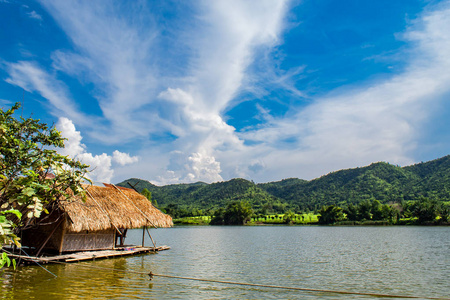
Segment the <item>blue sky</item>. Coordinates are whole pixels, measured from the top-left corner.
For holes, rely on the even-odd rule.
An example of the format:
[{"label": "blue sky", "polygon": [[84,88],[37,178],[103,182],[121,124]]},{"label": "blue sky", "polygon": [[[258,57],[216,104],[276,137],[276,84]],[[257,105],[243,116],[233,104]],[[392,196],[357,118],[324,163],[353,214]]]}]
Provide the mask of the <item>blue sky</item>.
[{"label": "blue sky", "polygon": [[240,177],[263,183],[293,177],[312,179],[336,170],[368,165],[373,162],[384,161],[403,166],[449,155],[450,90],[450,1],[401,0],[391,1],[271,0],[135,1],[29,1],[0,0],[0,105],[5,108],[23,99],[25,115],[31,115],[57,127],[68,139],[64,153],[90,164],[95,182],[117,182],[132,177],[143,178],[159,185],[200,181],[213,182]]}]

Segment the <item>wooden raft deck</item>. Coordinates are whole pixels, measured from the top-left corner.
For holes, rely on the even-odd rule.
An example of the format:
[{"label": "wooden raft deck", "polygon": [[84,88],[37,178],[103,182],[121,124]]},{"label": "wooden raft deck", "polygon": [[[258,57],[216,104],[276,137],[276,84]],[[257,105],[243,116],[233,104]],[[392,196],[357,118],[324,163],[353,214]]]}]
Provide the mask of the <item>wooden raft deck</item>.
[{"label": "wooden raft deck", "polygon": [[28,264],[36,262],[42,264],[54,263],[61,262],[69,263],[90,260],[103,259],[124,256],[128,256],[147,253],[152,252],[157,252],[170,249],[170,246],[148,247],[134,246],[132,247],[127,247],[122,249],[106,250],[90,251],[78,252],[67,254],[48,256],[44,256],[38,257],[14,254],[10,254],[9,257],[22,260],[22,263]]}]

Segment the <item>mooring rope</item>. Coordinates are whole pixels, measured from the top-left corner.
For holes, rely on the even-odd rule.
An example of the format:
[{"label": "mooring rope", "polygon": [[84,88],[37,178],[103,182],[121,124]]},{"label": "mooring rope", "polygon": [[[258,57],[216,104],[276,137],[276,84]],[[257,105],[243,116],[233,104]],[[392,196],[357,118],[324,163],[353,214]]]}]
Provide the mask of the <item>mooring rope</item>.
[{"label": "mooring rope", "polygon": [[[44,267],[40,264],[39,263],[39,262],[35,260],[31,257],[21,248],[20,248],[23,253],[40,267],[46,271],[47,272],[54,276],[55,278],[59,277]],[[16,255],[4,249],[0,249],[3,251],[9,254],[14,255]]]},{"label": "mooring rope", "polygon": [[[91,269],[97,269],[142,275],[149,276],[151,281],[155,277],[160,277],[185,280],[206,282],[223,284],[265,288],[278,289],[291,290],[309,292],[315,292],[348,295],[355,295],[376,297],[383,298],[392,298],[415,299],[450,300],[450,298],[403,295],[375,293],[361,292],[356,292],[333,290],[324,289],[306,288],[287,286],[260,284],[240,282],[211,279],[188,277],[171,275],[159,274],[151,272],[150,273],[130,270],[124,270],[104,267],[89,265],[78,264],[75,266]],[[70,263],[59,261],[52,262],[55,263],[66,265]]]},{"label": "mooring rope", "polygon": [[88,190],[88,188],[85,189],[85,190],[87,193],[93,200],[97,205],[103,212],[108,218],[110,222],[114,227],[119,234],[122,235],[122,233],[117,226],[113,223],[112,219],[106,210],[101,206],[100,205]]},{"label": "mooring rope", "polygon": [[120,192],[122,196],[129,200],[140,213],[146,218],[155,229],[158,228],[144,212],[135,204],[133,200],[132,200],[121,191],[116,185],[112,184],[111,184],[114,188]]},{"label": "mooring rope", "polygon": [[199,281],[216,283],[225,284],[245,286],[258,287],[280,289],[293,290],[309,292],[317,292],[338,294],[353,295],[371,296],[375,297],[386,298],[394,298],[417,299],[434,299],[449,300],[450,298],[421,297],[417,296],[398,295],[386,294],[374,293],[356,292],[344,291],[332,290],[320,289],[306,288],[283,286],[262,284],[246,283],[240,282],[228,281],[209,279],[195,278],[169,275],[157,274],[151,272],[146,275],[149,275],[151,280],[155,276],[170,278]]}]

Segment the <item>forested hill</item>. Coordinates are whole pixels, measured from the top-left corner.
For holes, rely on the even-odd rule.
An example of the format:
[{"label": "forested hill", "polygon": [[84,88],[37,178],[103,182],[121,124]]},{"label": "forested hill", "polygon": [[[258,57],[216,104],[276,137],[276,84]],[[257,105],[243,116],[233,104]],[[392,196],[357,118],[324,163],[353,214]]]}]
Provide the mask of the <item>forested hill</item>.
[{"label": "forested hill", "polygon": [[418,199],[422,196],[441,201],[450,201],[450,155],[435,160],[405,167],[401,167],[382,162],[374,163],[365,167],[336,171],[313,180],[309,181],[293,178],[285,179],[280,181],[258,184],[242,179],[233,179],[229,181],[210,184],[202,183],[168,185],[159,187],[147,181],[133,178],[117,184],[129,188],[128,182],[135,186],[137,190],[141,191],[146,187],[152,194],[152,198],[161,206],[174,205],[207,210],[217,208],[224,205],[233,200],[242,200],[249,201],[257,211],[267,210],[281,213],[287,209],[298,210],[317,209],[324,205],[336,204],[343,205],[350,203],[356,204],[366,199],[375,199],[383,203],[398,202]]},{"label": "forested hill", "polygon": [[281,211],[287,206],[281,200],[263,190],[253,183],[247,180],[238,178],[228,181],[209,184],[201,182],[186,184],[176,184],[163,186],[159,187],[147,181],[134,178],[131,178],[116,185],[130,188],[130,184],[140,192],[145,188],[151,192],[152,201],[156,202],[161,207],[167,207],[168,205],[180,207],[190,210],[201,210],[205,213],[211,210],[226,206],[230,201],[246,201],[250,202],[255,210],[261,210],[265,207],[276,207],[277,210]]}]

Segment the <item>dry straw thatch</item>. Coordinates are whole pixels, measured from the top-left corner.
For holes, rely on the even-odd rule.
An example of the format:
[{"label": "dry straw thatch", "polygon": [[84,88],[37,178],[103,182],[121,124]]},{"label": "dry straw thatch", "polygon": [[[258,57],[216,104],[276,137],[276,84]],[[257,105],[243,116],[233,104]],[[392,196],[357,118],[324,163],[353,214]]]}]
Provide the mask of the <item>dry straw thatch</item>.
[{"label": "dry straw thatch", "polygon": [[72,232],[108,230],[112,228],[138,228],[144,226],[169,227],[173,225],[172,218],[154,207],[147,198],[131,189],[123,188],[107,185],[106,187],[92,186],[85,186],[86,193],[86,197],[85,201],[76,196],[67,201],[60,201],[60,208],[68,215],[67,231]]}]

